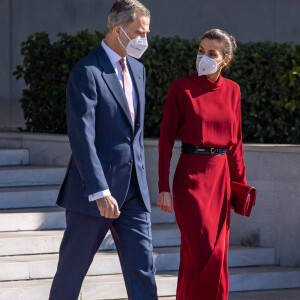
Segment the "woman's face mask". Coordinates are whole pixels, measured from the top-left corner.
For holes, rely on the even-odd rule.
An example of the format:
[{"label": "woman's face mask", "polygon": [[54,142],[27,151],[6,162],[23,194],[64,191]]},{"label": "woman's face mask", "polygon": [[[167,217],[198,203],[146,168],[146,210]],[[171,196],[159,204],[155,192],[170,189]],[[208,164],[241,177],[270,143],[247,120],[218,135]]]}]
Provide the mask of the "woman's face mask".
[{"label": "woman's face mask", "polygon": [[216,73],[218,70],[218,65],[222,63],[224,60],[224,58],[221,62],[217,63],[214,59],[212,59],[205,55],[199,55],[198,53],[196,60],[196,67],[198,74],[198,76],[206,75],[210,75]]},{"label": "woman's face mask", "polygon": [[121,38],[118,38],[121,45],[128,55],[138,59],[141,57],[148,47],[148,43],[147,38],[140,38],[130,39],[129,37],[122,27],[120,25],[120,27],[126,36],[129,40],[129,42],[126,47],[123,44],[120,39]]}]

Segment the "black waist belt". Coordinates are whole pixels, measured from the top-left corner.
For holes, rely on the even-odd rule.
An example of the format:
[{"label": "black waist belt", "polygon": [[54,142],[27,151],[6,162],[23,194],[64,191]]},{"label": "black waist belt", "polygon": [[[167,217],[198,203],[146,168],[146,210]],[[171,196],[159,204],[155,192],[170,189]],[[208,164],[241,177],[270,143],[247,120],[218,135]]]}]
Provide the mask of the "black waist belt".
[{"label": "black waist belt", "polygon": [[227,150],[227,148],[225,147],[215,148],[217,147],[209,147],[197,146],[190,144],[186,143],[182,143],[181,146],[181,152],[187,154],[207,155],[219,155],[226,154]]}]

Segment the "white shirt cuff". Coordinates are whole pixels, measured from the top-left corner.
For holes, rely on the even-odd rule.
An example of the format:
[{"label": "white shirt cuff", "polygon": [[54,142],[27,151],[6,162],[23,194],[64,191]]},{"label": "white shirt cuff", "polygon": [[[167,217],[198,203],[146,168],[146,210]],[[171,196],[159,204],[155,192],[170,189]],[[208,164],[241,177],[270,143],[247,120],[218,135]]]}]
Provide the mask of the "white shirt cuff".
[{"label": "white shirt cuff", "polygon": [[110,191],[111,190],[107,189],[103,191],[102,191],[89,195],[89,199],[90,203],[92,201],[98,200],[97,199],[105,197],[111,195]]}]

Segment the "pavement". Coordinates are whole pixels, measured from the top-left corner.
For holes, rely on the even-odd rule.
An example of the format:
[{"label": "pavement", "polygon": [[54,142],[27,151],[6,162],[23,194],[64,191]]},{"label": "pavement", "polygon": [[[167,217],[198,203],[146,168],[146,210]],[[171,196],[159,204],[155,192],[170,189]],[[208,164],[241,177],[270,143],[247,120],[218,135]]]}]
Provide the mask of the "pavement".
[{"label": "pavement", "polygon": [[[300,300],[300,289],[284,289],[280,290],[272,290],[258,291],[236,292],[231,292],[229,295],[229,299],[227,300]],[[177,298],[173,297],[160,297],[159,300],[174,300]]]},{"label": "pavement", "polygon": [[230,293],[229,300],[282,300],[300,300],[300,289],[285,289],[281,290],[273,290],[242,292]]}]

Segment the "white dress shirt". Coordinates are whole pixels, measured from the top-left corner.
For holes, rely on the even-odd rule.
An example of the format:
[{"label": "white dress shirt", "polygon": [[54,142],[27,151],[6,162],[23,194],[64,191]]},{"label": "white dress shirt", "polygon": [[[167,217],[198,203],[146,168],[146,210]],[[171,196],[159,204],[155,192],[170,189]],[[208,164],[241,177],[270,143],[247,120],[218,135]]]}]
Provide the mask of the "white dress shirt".
[{"label": "white dress shirt", "polygon": [[[109,47],[108,47],[104,41],[105,40],[102,40],[101,45],[106,53],[118,77],[118,78],[123,90],[122,68],[119,62],[122,58],[115,52]],[[103,191],[102,191],[89,195],[89,201],[94,201],[98,199],[106,196],[111,195],[110,191],[111,190],[107,189]],[[124,60],[126,66],[129,74],[130,79],[129,84],[131,84],[132,88],[132,95],[134,107],[135,112],[137,112],[137,96],[136,91],[132,83],[131,77],[127,64],[126,56]]]}]

